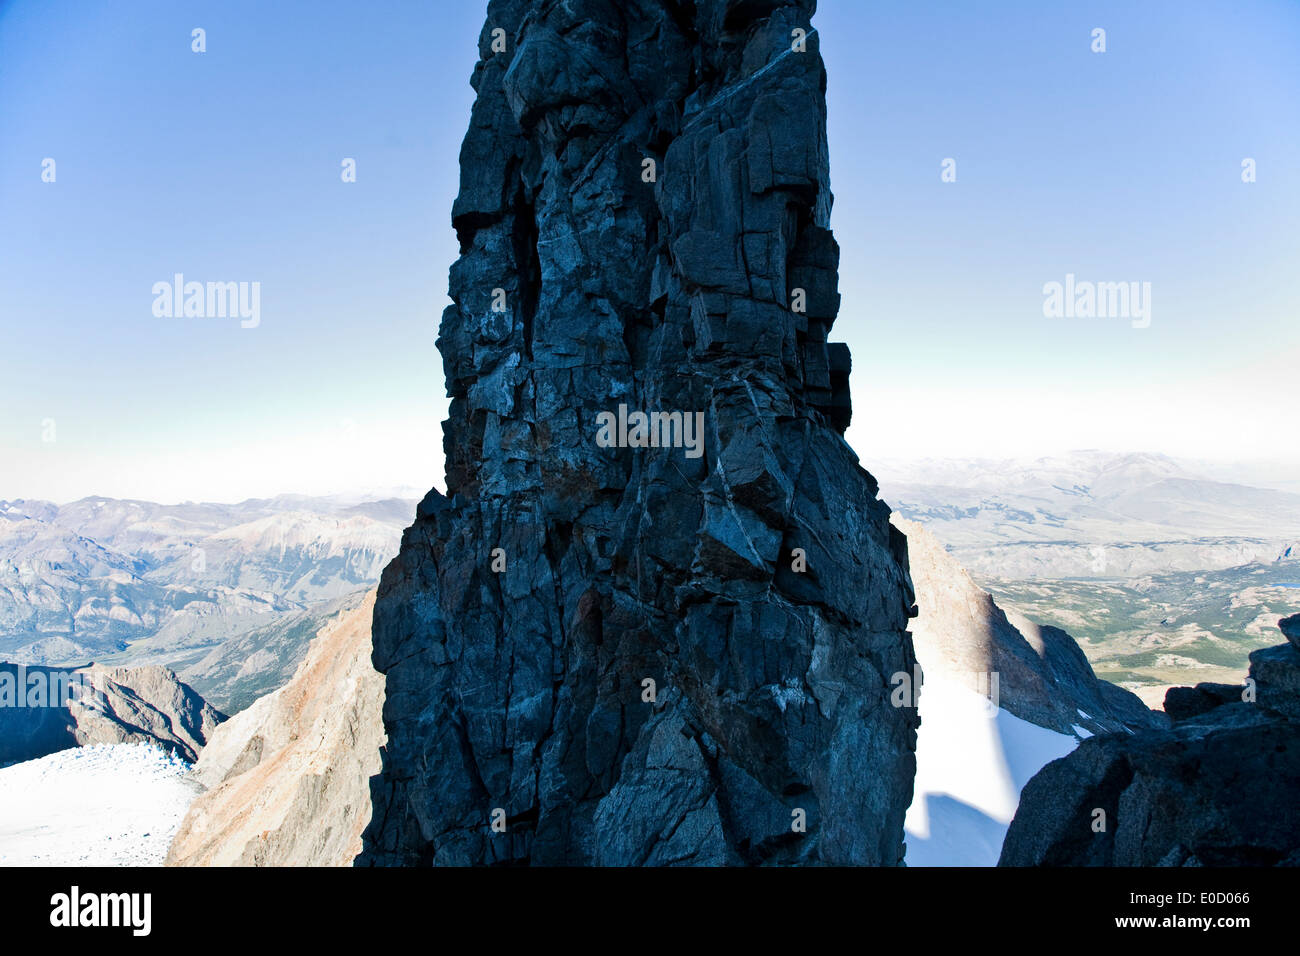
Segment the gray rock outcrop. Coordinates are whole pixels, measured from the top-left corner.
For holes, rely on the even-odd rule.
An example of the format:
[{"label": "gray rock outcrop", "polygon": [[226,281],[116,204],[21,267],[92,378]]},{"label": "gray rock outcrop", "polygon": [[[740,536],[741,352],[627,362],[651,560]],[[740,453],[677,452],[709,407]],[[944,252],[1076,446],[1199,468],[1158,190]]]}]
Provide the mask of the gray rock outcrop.
[{"label": "gray rock outcrop", "polygon": [[384,742],[382,723],[383,678],[371,668],[370,626],[375,597],[372,591],[358,607],[344,612],[322,627],[290,682],[226,722],[214,734],[195,767],[195,778],[208,789],[192,803],[171,845],[166,863],[178,866],[342,866],[351,864],[361,849],[361,833],[371,818],[370,778],[380,770],[380,749]]},{"label": "gray rock outcrop", "polygon": [[1300,651],[1290,644],[1254,651],[1250,656],[1250,682],[1236,688],[1216,683],[1169,690],[1165,709],[1176,719],[1170,729],[1087,739],[1073,753],[1044,767],[1026,786],[1002,849],[1000,866],[1225,866],[1300,865],[1300,811],[1295,800],[1300,788]]},{"label": "gray rock outcrop", "polygon": [[[916,710],[890,704],[891,675],[913,671],[905,542],[842,434],[849,420],[847,348],[826,342],[839,305],[825,126],[825,79],[809,0],[491,1],[472,82],[478,94],[461,154],[461,189],[452,213],[461,248],[439,337],[451,402],[445,433],[447,495],[430,492],[381,582],[374,618],[374,664],[385,676],[387,746],[361,862],[373,864],[898,864],[914,772]],[[652,444],[633,416],[656,411],[680,417],[658,419]]]},{"label": "gray rock outcrop", "polygon": [[1295,614],[1283,619],[1278,622],[1279,627],[1289,643],[1294,647],[1300,650],[1300,614]]},{"label": "gray rock outcrop", "polygon": [[124,743],[151,743],[192,762],[224,717],[171,671],[161,666],[123,667],[51,668],[0,663],[0,765],[32,760],[72,747]]},{"label": "gray rock outcrop", "polygon": [[1096,677],[1082,650],[1068,633],[1056,627],[1035,624],[1019,614],[1002,610],[927,528],[895,513],[890,521],[907,536],[910,569],[919,613],[910,625],[916,655],[926,678],[949,679],[989,696],[995,692],[999,706],[1029,722],[1066,734],[1078,734],[1077,727],[1095,734],[1167,725],[1165,717],[1149,709],[1133,693]]}]

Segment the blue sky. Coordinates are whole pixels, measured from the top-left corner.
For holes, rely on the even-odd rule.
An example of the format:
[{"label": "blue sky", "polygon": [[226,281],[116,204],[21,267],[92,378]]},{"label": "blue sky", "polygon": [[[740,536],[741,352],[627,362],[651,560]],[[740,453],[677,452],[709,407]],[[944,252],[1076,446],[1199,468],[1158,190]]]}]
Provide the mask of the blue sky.
[{"label": "blue sky", "polygon": [[[456,245],[449,221],[482,11],[480,3],[54,2],[7,0],[0,12],[0,497],[73,498],[92,493],[170,500],[440,486],[443,379],[434,341]],[[1079,446],[1220,459],[1297,458],[1294,385],[1300,354],[1296,265],[1300,253],[1300,3],[1263,0],[1223,3],[897,3],[824,0],[815,19],[827,63],[834,229],[841,245],[842,310],[833,334],[853,349],[855,422],[848,436],[862,458],[1043,454]],[[237,319],[156,319],[151,286],[181,271],[188,278],[261,282],[261,326],[242,330]],[[1151,282],[1151,327],[1138,329],[1125,319],[1045,319],[1042,286],[1070,273],[1082,280]],[[356,158],[357,183],[340,182],[343,158]],[[1258,182],[1241,183],[1242,158],[1256,160]],[[192,28],[206,29],[207,52],[191,52]],[[940,182],[941,161],[956,159],[957,182]],[[57,182],[41,182],[43,158],[56,160]],[[1095,27],[1106,29],[1106,53],[1090,51]]]}]

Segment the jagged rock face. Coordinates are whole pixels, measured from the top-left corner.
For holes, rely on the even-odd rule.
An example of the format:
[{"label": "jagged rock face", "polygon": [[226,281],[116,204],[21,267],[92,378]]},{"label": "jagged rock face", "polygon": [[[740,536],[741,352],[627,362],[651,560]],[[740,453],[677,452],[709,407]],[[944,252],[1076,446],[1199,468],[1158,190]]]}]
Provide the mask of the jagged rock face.
[{"label": "jagged rock face", "polygon": [[[445,432],[447,496],[430,493],[381,583],[374,621],[375,666],[386,675],[386,751],[364,863],[731,864],[781,863],[894,864],[902,859],[902,824],[914,777],[915,710],[890,704],[891,677],[915,664],[905,626],[912,603],[904,540],[846,442],[848,351],[825,342],[838,308],[837,247],[830,232],[824,84],[810,2],[493,0],[472,81],[478,94],[462,153],[462,186],[452,214],[461,245],[439,339],[452,406]],[[627,411],[702,413],[702,448],[603,446],[599,415]],[[491,827],[495,810],[504,811],[504,833]]]},{"label": "jagged rock face", "polygon": [[1049,764],[1026,785],[1003,847],[1000,865],[1195,866],[1300,865],[1300,813],[1294,796],[1300,791],[1300,651],[1288,644],[1251,653],[1253,687],[1207,684],[1170,690],[1165,708],[1175,720],[1171,729],[1086,739],[1071,755]]},{"label": "jagged rock face", "polygon": [[342,612],[320,629],[291,681],[223,724],[210,739],[195,768],[195,779],[207,789],[190,807],[170,846],[166,863],[177,866],[349,866],[361,850],[361,834],[371,817],[369,778],[380,771],[379,751],[384,741],[381,717],[384,681],[370,664],[374,591],[355,608]]},{"label": "jagged rock face", "polygon": [[[76,669],[33,667],[0,663],[0,765],[30,760],[73,747],[125,743],[150,743],[193,763],[224,716],[167,668],[155,665],[136,667],[93,666]],[[42,698],[23,689],[41,687]],[[23,701],[9,699],[16,687]]]},{"label": "jagged rock face", "polygon": [[1081,648],[1065,630],[1033,623],[1019,614],[1004,612],[927,528],[894,513],[890,521],[907,536],[910,571],[919,612],[909,626],[924,678],[949,680],[972,688],[1020,718],[1064,734],[1075,734],[1078,726],[1093,734],[1165,725],[1164,716],[1150,710],[1132,692],[1097,678]]}]

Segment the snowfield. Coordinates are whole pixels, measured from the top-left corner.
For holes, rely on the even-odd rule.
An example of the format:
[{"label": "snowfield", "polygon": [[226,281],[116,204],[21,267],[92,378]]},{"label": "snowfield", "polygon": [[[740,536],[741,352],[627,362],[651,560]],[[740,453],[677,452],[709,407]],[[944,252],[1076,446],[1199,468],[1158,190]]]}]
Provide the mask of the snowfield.
[{"label": "snowfield", "polygon": [[1021,789],[1046,763],[1070,753],[1077,745],[1077,738],[1037,726],[998,708],[994,710],[987,698],[957,683],[926,679],[919,700],[922,724],[918,732],[917,767],[913,801],[905,819],[906,861],[909,866],[995,866],[1009,825],[1017,808]]},{"label": "snowfield", "polygon": [[76,748],[0,769],[0,866],[161,866],[182,817],[201,788],[187,778],[191,765],[148,744],[118,744]]}]

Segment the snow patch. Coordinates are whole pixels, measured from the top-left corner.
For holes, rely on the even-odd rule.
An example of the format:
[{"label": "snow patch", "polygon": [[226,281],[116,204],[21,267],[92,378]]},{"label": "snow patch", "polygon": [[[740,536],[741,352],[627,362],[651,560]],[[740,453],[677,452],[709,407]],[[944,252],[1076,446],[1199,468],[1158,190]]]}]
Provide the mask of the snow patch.
[{"label": "snow patch", "polygon": [[782,685],[771,685],[771,693],[781,712],[784,713],[788,705],[792,703],[803,705],[810,703],[810,700],[800,685],[799,678],[787,678]]},{"label": "snow patch", "polygon": [[991,713],[988,698],[956,682],[927,678],[920,696],[921,727],[918,732],[917,767],[913,801],[905,820],[908,866],[995,866],[1024,785],[1044,765],[1071,752],[1077,744],[1076,738],[1037,726],[1000,708]]},{"label": "snow patch", "polygon": [[172,839],[199,786],[187,777],[191,765],[150,744],[117,744],[75,748],[0,769],[0,866],[162,866]]}]

